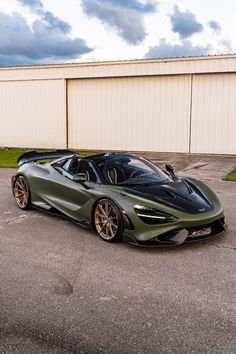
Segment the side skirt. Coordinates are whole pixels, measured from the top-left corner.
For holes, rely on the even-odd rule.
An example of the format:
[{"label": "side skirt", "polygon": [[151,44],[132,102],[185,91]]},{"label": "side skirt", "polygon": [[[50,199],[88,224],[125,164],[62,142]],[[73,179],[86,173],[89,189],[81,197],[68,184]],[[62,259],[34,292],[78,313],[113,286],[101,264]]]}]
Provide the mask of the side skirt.
[{"label": "side skirt", "polygon": [[42,206],[36,205],[32,203],[32,208],[33,208],[47,214],[58,217],[66,219],[80,226],[88,229],[93,230],[91,221],[89,220],[84,219],[80,220],[77,220],[66,215],[61,212],[55,208],[48,205],[47,204],[47,209],[44,205]]}]

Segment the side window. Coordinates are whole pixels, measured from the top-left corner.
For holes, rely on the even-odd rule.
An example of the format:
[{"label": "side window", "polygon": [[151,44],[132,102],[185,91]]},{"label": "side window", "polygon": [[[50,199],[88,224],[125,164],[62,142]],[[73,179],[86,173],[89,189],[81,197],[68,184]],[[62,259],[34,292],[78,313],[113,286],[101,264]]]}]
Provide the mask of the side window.
[{"label": "side window", "polygon": [[58,168],[63,168],[63,165],[67,163],[68,160],[66,159],[62,160],[60,160],[52,164],[53,167],[57,169]]},{"label": "side window", "polygon": [[72,159],[68,159],[62,166],[63,169],[68,172],[69,166],[70,168],[71,160]]}]

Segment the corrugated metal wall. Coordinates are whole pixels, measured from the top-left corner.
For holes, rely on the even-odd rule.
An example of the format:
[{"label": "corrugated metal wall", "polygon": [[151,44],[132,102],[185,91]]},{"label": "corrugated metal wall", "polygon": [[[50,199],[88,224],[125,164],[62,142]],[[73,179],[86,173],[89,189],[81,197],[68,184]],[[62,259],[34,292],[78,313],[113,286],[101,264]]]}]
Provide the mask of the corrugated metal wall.
[{"label": "corrugated metal wall", "polygon": [[211,57],[105,63],[95,63],[0,69],[0,147],[63,148],[106,150],[122,150],[236,154],[236,55],[222,57]]},{"label": "corrugated metal wall", "polygon": [[1,109],[0,118],[0,146],[9,147],[26,147],[49,148],[62,148],[66,147],[66,131],[65,80],[41,80],[37,81],[28,81],[0,82],[0,105]]},{"label": "corrugated metal wall", "polygon": [[229,154],[236,154],[236,73],[222,73],[220,74],[209,74],[123,78],[68,80],[69,145],[72,148],[91,149],[138,150],[151,151]]},{"label": "corrugated metal wall", "polygon": [[167,151],[187,152],[189,148],[189,139],[191,79],[188,75],[177,76],[130,78],[68,80],[68,100],[69,148],[96,149]]},{"label": "corrugated metal wall", "polygon": [[192,111],[191,138],[191,152],[200,153],[236,154],[236,73],[230,74],[220,74],[194,75],[193,80]]}]

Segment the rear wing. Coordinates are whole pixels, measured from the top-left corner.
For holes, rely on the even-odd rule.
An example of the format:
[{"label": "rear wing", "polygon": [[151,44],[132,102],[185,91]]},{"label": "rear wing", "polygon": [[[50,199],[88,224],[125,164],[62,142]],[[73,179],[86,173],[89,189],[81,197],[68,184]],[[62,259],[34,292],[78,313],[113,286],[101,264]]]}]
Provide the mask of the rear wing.
[{"label": "rear wing", "polygon": [[31,151],[23,154],[17,159],[17,163],[18,165],[22,165],[28,162],[35,162],[39,160],[45,159],[49,159],[58,158],[66,156],[74,155],[75,153],[71,151],[67,150],[55,150],[57,151],[41,152]]}]

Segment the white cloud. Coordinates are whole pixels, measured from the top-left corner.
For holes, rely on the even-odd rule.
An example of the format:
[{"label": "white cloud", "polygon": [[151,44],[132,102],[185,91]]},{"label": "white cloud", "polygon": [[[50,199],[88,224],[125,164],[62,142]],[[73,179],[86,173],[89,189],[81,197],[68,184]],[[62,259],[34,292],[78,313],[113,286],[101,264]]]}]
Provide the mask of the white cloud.
[{"label": "white cloud", "polygon": [[25,18],[20,14],[16,12],[10,15],[0,12],[0,65],[17,65],[37,63],[42,63],[46,61],[53,62],[63,60],[70,60],[79,57],[81,54],[90,52],[92,49],[88,47],[86,43],[83,39],[77,38],[72,39],[57,27],[53,28],[46,23],[40,20],[33,21],[32,29],[28,24]]}]

